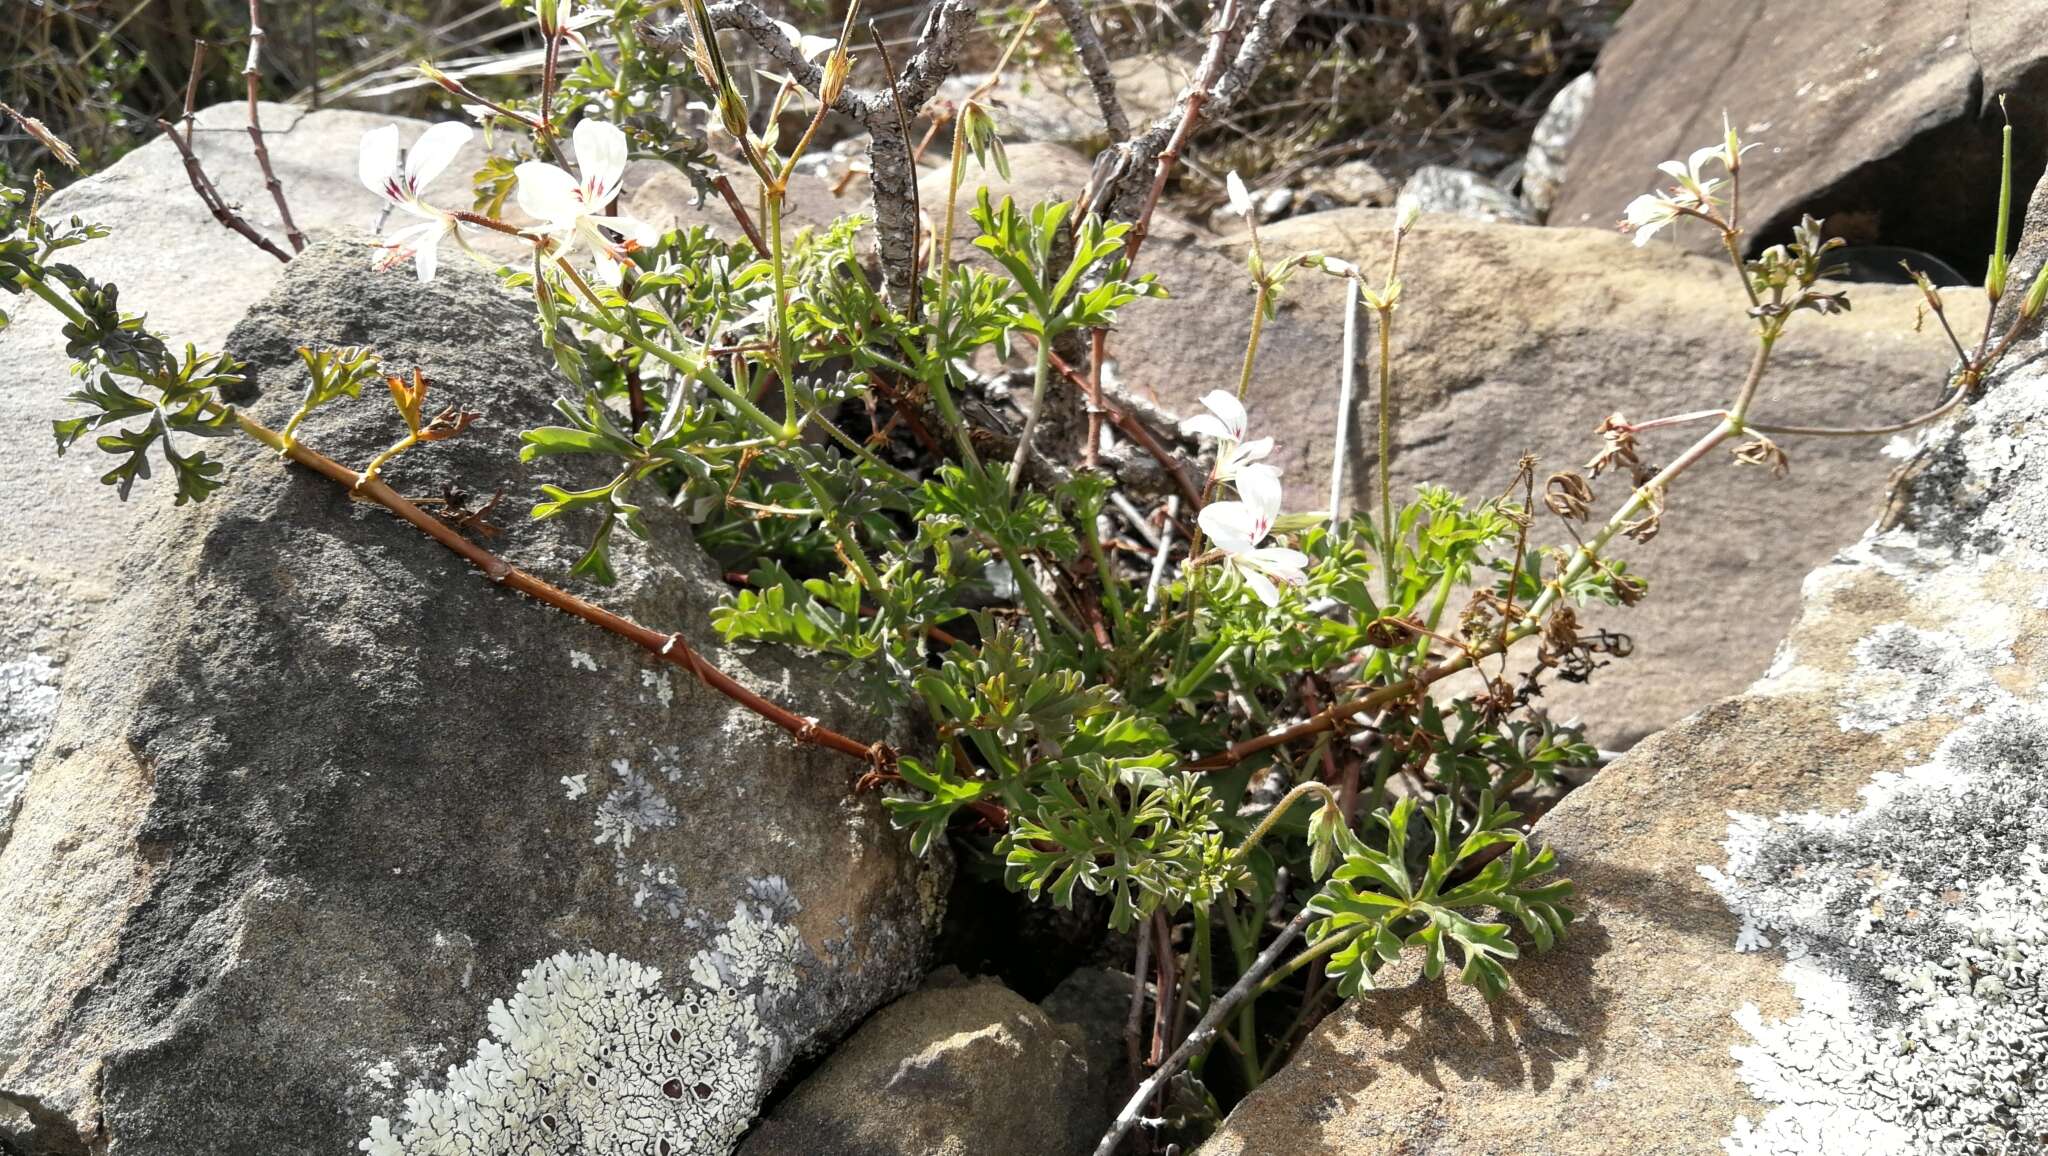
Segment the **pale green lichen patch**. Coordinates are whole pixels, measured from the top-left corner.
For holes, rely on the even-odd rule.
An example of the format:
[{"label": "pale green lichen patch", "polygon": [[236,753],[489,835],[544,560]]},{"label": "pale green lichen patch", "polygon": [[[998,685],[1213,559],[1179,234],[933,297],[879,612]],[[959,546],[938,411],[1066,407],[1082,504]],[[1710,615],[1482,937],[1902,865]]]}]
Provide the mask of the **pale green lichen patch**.
[{"label": "pale green lichen patch", "polygon": [[1932,1156],[2029,1151],[2022,1139],[2048,1133],[2048,860],[2048,709],[2009,705],[1964,723],[1924,765],[1880,776],[1865,790],[1866,806],[1856,813],[1733,817],[1725,870],[1700,870],[1744,919],[1742,950],[1776,943],[1788,956],[1785,973],[1803,1007],[1799,1015],[1768,1022],[1752,1004],[1735,1015],[1750,1041],[1734,1050],[1744,1082],[1769,1108],[1758,1120],[1740,1116],[1724,1146],[1731,1156]]},{"label": "pale green lichen patch", "polygon": [[778,923],[757,904],[741,904],[711,947],[692,958],[688,980],[668,986],[660,970],[595,951],[559,953],[528,968],[512,997],[492,1003],[488,1017],[490,1039],[480,1040],[470,1061],[449,1069],[442,1087],[411,1089],[397,1120],[375,1117],[359,1150],[378,1156],[724,1156],[750,1123],[784,1047],[764,1022],[764,1004],[784,997],[796,987],[800,942],[793,929]]}]

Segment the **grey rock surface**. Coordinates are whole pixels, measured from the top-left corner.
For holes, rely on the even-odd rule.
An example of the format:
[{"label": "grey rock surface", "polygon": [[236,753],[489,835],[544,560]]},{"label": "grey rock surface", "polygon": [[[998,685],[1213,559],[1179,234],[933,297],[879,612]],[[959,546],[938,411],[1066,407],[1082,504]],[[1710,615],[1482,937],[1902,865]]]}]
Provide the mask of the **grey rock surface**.
[{"label": "grey rock surface", "polygon": [[[0,486],[35,496],[0,519],[0,831],[48,724],[47,705],[73,638],[114,589],[114,562],[126,551],[142,515],[139,505],[113,502],[89,451],[57,460],[49,423],[69,410],[63,399],[73,388],[57,314],[36,302],[14,311],[14,324],[0,332],[0,446]],[[283,264],[217,224],[201,205],[170,142],[156,139],[105,170],[57,191],[43,210],[50,216],[78,215],[109,228],[110,236],[64,255],[91,276],[119,284],[123,307],[148,314],[152,326],[173,340],[216,349],[232,325],[283,276]],[[357,181],[355,152],[362,133],[396,118],[349,111],[303,109],[266,103],[261,111],[274,168],[287,190],[296,221],[312,237],[373,226],[379,204]],[[218,188],[248,221],[283,246],[285,237],[248,146],[246,105],[236,101],[199,112],[193,146]],[[481,160],[475,145],[449,171],[463,175]],[[399,117],[408,141],[425,126]]]},{"label": "grey rock surface", "polygon": [[1421,212],[1467,218],[1475,221],[1533,225],[1537,218],[1530,208],[1481,174],[1471,170],[1439,165],[1425,165],[1415,171],[1403,185],[1399,200],[1414,203]]},{"label": "grey rock surface", "polygon": [[1354,159],[1342,162],[1309,177],[1310,190],[1325,194],[1340,206],[1360,205],[1370,207],[1390,206],[1398,196],[1398,188],[1376,165],[1364,159]]},{"label": "grey rock surface", "polygon": [[[1577,886],[1581,918],[1558,949],[1517,963],[1514,990],[1490,1007],[1464,988],[1401,974],[1324,1021],[1288,1067],[1241,1104],[1200,1156],[1285,1152],[1319,1156],[1499,1150],[1502,1136],[1529,1156],[1634,1152],[1708,1156],[1948,1156],[2041,1152],[2048,1128],[2048,533],[2039,514],[2048,497],[2048,342],[2037,330],[1979,401],[1924,437],[1896,514],[1806,578],[1801,616],[1762,680],[1642,744],[1569,796],[1535,828]],[[2048,198],[2036,197],[2028,245],[2048,240]]]},{"label": "grey rock surface", "polygon": [[[48,729],[57,682],[73,639],[114,589],[114,571],[142,516],[136,505],[113,502],[88,451],[57,460],[49,423],[69,410],[62,398],[73,389],[56,314],[29,303],[0,335],[0,443],[15,448],[0,458],[0,484],[37,495],[0,520],[0,831]],[[44,212],[54,216],[76,215],[108,227],[110,236],[64,255],[88,274],[120,286],[124,308],[147,314],[153,327],[172,340],[217,349],[232,325],[283,276],[284,264],[219,225],[201,206],[172,143],[159,139],[52,195]],[[395,122],[408,143],[427,127],[424,122],[379,114],[264,103],[261,110],[274,169],[285,187],[296,223],[313,239],[375,227],[381,204],[357,179],[356,152],[364,131]],[[193,145],[212,180],[245,219],[288,251],[280,221],[248,146],[246,105],[235,101],[199,111]],[[636,166],[624,209],[660,225],[718,223],[731,232],[722,205],[696,207],[686,183],[664,166]],[[818,179],[793,181],[791,220],[816,225],[848,210]],[[466,178],[483,160],[480,138],[465,149],[429,193],[441,204],[467,203]],[[517,256],[516,242],[488,234],[474,243],[501,260]]]},{"label": "grey rock surface", "polygon": [[[0,860],[0,1136],[27,1152],[248,1155],[439,1152],[424,1137],[443,1128],[478,1152],[723,1154],[788,1063],[823,1047],[924,974],[947,865],[913,859],[872,796],[852,792],[859,765],[812,750],[612,636],[500,589],[437,544],[339,487],[237,439],[230,486],[199,507],[173,508],[160,488],[141,488],[117,597],[74,650],[51,737]],[[433,285],[370,270],[364,238],[316,244],[231,334],[228,348],[250,363],[259,419],[281,424],[304,384],[294,345],[373,343],[393,369],[422,368],[438,397],[485,412],[475,430],[397,459],[384,476],[408,495],[507,493],[494,549],[540,575],[565,576],[590,527],[525,518],[539,479],[584,484],[572,468],[520,464],[514,433],[545,420],[554,387],[537,350],[530,305],[466,263],[450,261]],[[626,557],[620,586],[588,595],[643,622],[682,631],[738,679],[844,728],[874,728],[813,670],[709,644],[706,617],[721,584],[680,523],[654,519],[654,542]],[[300,431],[308,446],[358,464],[392,441],[400,424],[381,396],[324,409]]]},{"label": "grey rock surface", "polygon": [[1571,146],[1591,107],[1595,93],[1596,73],[1586,72],[1575,78],[1560,89],[1534,127],[1529,147],[1523,159],[1520,182],[1522,198],[1539,220],[1546,219],[1554,206],[1566,176]]},{"label": "grey rock surface", "polygon": [[1108,1120],[1101,1072],[1091,1068],[1083,1029],[1060,1024],[994,979],[965,980],[949,969],[936,975],[930,985],[878,1012],[816,1071],[771,1110],[739,1149],[741,1156],[1086,1156]]},{"label": "grey rock surface", "polygon": [[[1573,149],[1573,162],[1549,223],[1611,229],[1628,201],[1664,179],[1653,166],[1721,140],[1723,111],[1746,138],[1764,146],[1746,158],[1742,178],[1743,213],[1752,247],[1787,240],[1802,211],[1827,219],[1830,229],[1854,242],[1876,242],[1933,252],[1966,272],[1981,271],[1996,205],[2001,95],[2017,128],[2018,189],[2030,189],[2048,161],[2048,47],[2039,33],[2048,16],[2044,0],[1731,0],[1707,5],[1684,0],[1640,0],[1630,6],[1598,60],[1599,91]],[[1686,222],[1671,232],[1680,244],[1706,253],[1720,243],[1706,226]]]},{"label": "grey rock surface", "polygon": [[[1727,263],[1586,231],[1499,225],[1426,215],[1402,248],[1404,296],[1394,324],[1394,483],[1402,495],[1427,482],[1470,494],[1499,494],[1524,451],[1540,455],[1542,473],[1580,466],[1599,448],[1593,428],[1616,410],[1637,420],[1728,404],[1754,349],[1741,292]],[[1894,460],[1881,439],[1787,439],[1793,473],[1784,480],[1721,458],[1672,490],[1664,534],[1623,554],[1651,581],[1651,597],[1634,609],[1588,612],[1587,621],[1631,635],[1635,652],[1584,686],[1551,686],[1545,701],[1557,719],[1585,718],[1600,745],[1619,748],[1747,685],[1762,673],[1797,612],[1799,580],[1877,516]],[[1918,330],[1920,297],[1911,287],[1855,285],[1853,313],[1819,320],[1805,314],[1789,328],[1763,386],[1761,419],[1807,424],[1878,423],[1921,412],[1938,400],[1951,355],[1939,334]],[[1142,260],[1173,296],[1128,307],[1107,346],[1130,393],[1188,415],[1211,389],[1236,388],[1253,302],[1241,234],[1218,239],[1160,211]],[[1275,437],[1290,511],[1327,506],[1342,355],[1342,293],[1334,279],[1309,273],[1288,282],[1278,316],[1266,326],[1249,401],[1255,432]],[[1268,262],[1312,249],[1357,262],[1376,278],[1389,256],[1392,212],[1342,209],[1260,226]],[[1342,499],[1352,510],[1373,501],[1377,404],[1368,328]],[[1022,199],[1073,195],[1087,169],[1061,149],[1026,145],[1015,150],[1011,191]],[[1983,297],[1951,292],[1948,307],[1960,330],[1982,324]],[[1668,460],[1688,443],[1685,428],[1648,435],[1651,460]],[[1703,590],[1739,613],[1700,614],[1692,600]],[[927,205],[944,189],[926,184]]]}]

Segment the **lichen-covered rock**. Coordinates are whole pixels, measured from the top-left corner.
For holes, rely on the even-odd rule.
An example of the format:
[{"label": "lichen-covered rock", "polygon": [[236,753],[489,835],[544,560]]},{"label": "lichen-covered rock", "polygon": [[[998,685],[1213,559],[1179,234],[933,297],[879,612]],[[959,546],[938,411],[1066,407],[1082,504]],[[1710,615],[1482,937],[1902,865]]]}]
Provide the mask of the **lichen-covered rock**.
[{"label": "lichen-covered rock", "polygon": [[1106,1072],[1091,1067],[1087,1034],[1082,1027],[1062,1024],[994,979],[965,980],[948,968],[923,989],[880,1011],[767,1114],[740,1149],[741,1156],[1078,1156],[1090,1152],[1110,1117],[1103,1094]]},{"label": "lichen-covered rock", "polygon": [[[1599,446],[1593,429],[1613,411],[1640,420],[1728,403],[1753,353],[1753,324],[1729,264],[1598,234],[1425,216],[1402,248],[1402,303],[1395,320],[1393,477],[1400,494],[1428,482],[1469,494],[1499,494],[1525,451],[1540,455],[1545,473],[1584,463]],[[1790,441],[1791,478],[1716,460],[1672,489],[1664,533],[1648,545],[1623,544],[1624,555],[1652,584],[1643,605],[1588,616],[1597,625],[1630,634],[1636,650],[1584,686],[1552,685],[1544,701],[1557,719],[1584,717],[1600,745],[1619,748],[1747,685],[1763,671],[1797,611],[1799,579],[1872,522],[1893,468],[1880,438]],[[1236,387],[1253,306],[1242,233],[1217,241],[1164,211],[1155,215],[1142,260],[1173,296],[1126,307],[1107,346],[1130,393],[1188,415],[1210,389]],[[1854,285],[1853,313],[1793,323],[1761,392],[1759,421],[1877,424],[1923,411],[1938,397],[1952,353],[1944,339],[1920,326],[1921,297],[1911,286]],[[1333,278],[1305,273],[1290,280],[1263,338],[1249,400],[1257,432],[1275,437],[1290,511],[1325,507],[1340,415],[1352,424],[1343,502],[1354,511],[1374,503],[1377,400],[1366,368],[1350,415],[1336,414],[1343,346],[1341,288]],[[1377,276],[1388,258],[1392,212],[1342,208],[1260,227],[1268,261],[1312,250],[1355,261]],[[1021,199],[1069,196],[1087,180],[1087,165],[1060,148],[1028,145],[1012,150],[1013,193]],[[1947,307],[1961,332],[1982,324],[1982,297],[1951,292]],[[1685,429],[1646,437],[1653,458],[1674,455],[1687,441]],[[923,187],[926,206],[942,204],[944,171]],[[1702,591],[1740,613],[1699,613]],[[954,252],[965,252],[973,225],[960,213]],[[1080,398],[1065,398],[1052,415],[1083,413]]]},{"label": "lichen-covered rock", "polygon": [[[73,655],[50,739],[0,862],[0,1137],[29,1153],[244,1154],[610,1153],[724,1154],[782,1072],[915,983],[927,965],[946,867],[913,859],[873,798],[853,793],[858,764],[813,750],[614,637],[502,590],[400,521],[248,443],[225,443],[235,477],[202,507],[176,508],[150,488],[118,596]],[[422,368],[437,396],[485,414],[466,436],[406,453],[385,474],[408,495],[505,495],[492,548],[541,575],[565,576],[591,527],[526,518],[539,478],[579,485],[573,464],[540,472],[517,460],[515,431],[544,422],[556,384],[541,370],[530,306],[463,262],[449,262],[433,285],[373,271],[361,240],[316,244],[229,338],[261,392],[253,412],[281,424],[303,386],[294,346],[370,342],[393,369]],[[882,723],[841,700],[824,675],[769,652],[738,653],[709,644],[706,616],[722,585],[681,524],[652,510],[654,542],[622,559],[620,586],[587,594],[645,623],[682,631],[737,679],[840,727],[866,733]],[[300,432],[309,446],[358,464],[394,440],[398,420],[381,397],[323,408]]]},{"label": "lichen-covered rock", "polygon": [[[1984,398],[1926,437],[1892,518],[1807,577],[1802,615],[1763,680],[1646,742],[1568,798],[1536,827],[1578,886],[1583,915],[1559,950],[1518,963],[1515,990],[1491,1007],[1462,989],[1401,976],[1325,1021],[1286,1070],[1241,1104],[1201,1156],[1287,1151],[1312,1156],[1451,1152],[1724,1154],[1728,1156],[1955,1156],[2048,1151],[2048,657],[2048,433],[2048,339],[2027,337]],[[2048,187],[2029,222],[2030,251],[2048,239]],[[1688,591],[1705,615],[1718,612],[1715,590]]]}]

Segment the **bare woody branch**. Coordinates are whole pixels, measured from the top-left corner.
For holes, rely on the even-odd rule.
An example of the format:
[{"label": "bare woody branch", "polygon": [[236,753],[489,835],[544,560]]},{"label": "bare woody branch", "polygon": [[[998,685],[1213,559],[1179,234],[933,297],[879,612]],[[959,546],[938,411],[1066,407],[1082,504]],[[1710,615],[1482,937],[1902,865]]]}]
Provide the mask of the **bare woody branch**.
[{"label": "bare woody branch", "polygon": [[[1283,42],[1290,36],[1301,14],[1300,0],[1261,0],[1246,27],[1240,31],[1241,0],[1219,0],[1216,26],[1194,83],[1184,90],[1175,107],[1127,142],[1111,145],[1098,160],[1098,172],[1107,172],[1107,187],[1096,189],[1091,203],[1108,205],[1112,217],[1146,223],[1180,151],[1205,115],[1214,118],[1229,113]],[[1142,238],[1142,228],[1135,233],[1133,249]]]},{"label": "bare woody branch", "polygon": [[261,0],[249,0],[249,47],[243,74],[246,83],[249,132],[255,156],[266,185],[279,212],[281,221],[294,252],[302,252],[306,246],[306,238],[294,221],[281,183],[274,172],[262,130],[259,108],[259,74],[261,53],[265,42],[261,13]]},{"label": "bare woody branch", "polygon": [[1121,143],[1131,136],[1131,126],[1118,94],[1117,86],[1106,51],[1082,0],[1052,0],[1078,51],[1082,66],[1102,114],[1112,143]]},{"label": "bare woody branch", "polygon": [[244,237],[259,248],[283,262],[290,262],[291,256],[255,229],[229,207],[205,172],[191,145],[170,122],[159,118],[156,123],[181,154],[188,179],[201,201],[221,225]]},{"label": "bare woody branch", "polygon": [[[938,0],[929,11],[915,49],[891,87],[868,91],[843,90],[831,108],[860,122],[869,134],[868,159],[878,252],[891,298],[899,302],[908,301],[915,283],[919,227],[916,197],[917,175],[909,141],[897,108],[907,117],[915,117],[953,68],[977,10],[976,0]],[[820,90],[823,75],[821,67],[803,58],[766,12],[749,0],[724,0],[709,7],[713,27],[741,31],[788,72],[790,78],[815,96]],[[647,44],[675,54],[690,50],[690,34],[687,19],[642,28]]]}]

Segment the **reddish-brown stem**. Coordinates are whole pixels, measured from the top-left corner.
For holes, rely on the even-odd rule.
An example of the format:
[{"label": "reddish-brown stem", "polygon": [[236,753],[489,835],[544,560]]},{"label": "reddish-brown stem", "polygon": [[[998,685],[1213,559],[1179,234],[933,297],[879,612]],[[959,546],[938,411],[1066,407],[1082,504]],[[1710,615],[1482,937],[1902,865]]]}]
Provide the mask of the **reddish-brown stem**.
[{"label": "reddish-brown stem", "polygon": [[196,91],[208,43],[203,40],[196,40],[194,44],[194,56],[186,90],[183,111],[184,139],[189,145],[193,135]]},{"label": "reddish-brown stem", "polygon": [[1086,385],[1087,395],[1087,438],[1084,450],[1083,468],[1094,469],[1098,463],[1098,451],[1101,439],[1103,409],[1101,387],[1101,375],[1105,353],[1106,331],[1099,328],[1090,331],[1090,366]]},{"label": "reddish-brown stem", "polygon": [[713,178],[712,182],[758,255],[765,255],[770,251],[755,223],[736,193],[729,178],[722,173]]},{"label": "reddish-brown stem", "polygon": [[498,219],[487,215],[466,210],[449,210],[449,215],[457,220],[507,235],[518,237],[530,241],[536,240],[535,235],[527,233],[517,227]]},{"label": "reddish-brown stem", "polygon": [[[494,583],[523,593],[557,610],[623,637],[663,660],[686,670],[702,683],[805,742],[861,759],[877,770],[886,772],[895,764],[896,752],[881,742],[865,744],[797,714],[742,685],[705,660],[677,633],[659,632],[568,593],[508,563],[433,516],[377,478],[366,477],[294,441],[285,445],[284,456],[347,488],[352,494],[379,504],[479,569]],[[278,436],[238,412],[236,416],[243,429],[266,444],[273,444]]]},{"label": "reddish-brown stem", "polygon": [[1199,74],[1189,92],[1181,119],[1166,147],[1158,156],[1152,183],[1142,210],[1129,235],[1126,246],[1126,254],[1131,267],[1135,268],[1140,249],[1149,232],[1151,218],[1173,169],[1200,120],[1201,110],[1222,69],[1226,45],[1237,20],[1240,9],[1239,0],[1226,0],[1217,27],[1212,34]]},{"label": "reddish-brown stem", "polygon": [[631,362],[625,365],[623,374],[628,392],[628,397],[630,428],[636,432],[646,425],[649,417],[649,410],[638,362]]},{"label": "reddish-brown stem", "polygon": [[189,181],[202,202],[221,225],[239,234],[261,249],[283,262],[289,262],[292,257],[257,231],[228,207],[207,175],[188,141],[178,133],[170,122],[158,118],[157,125],[171,140],[181,155]]},{"label": "reddish-brown stem", "polygon": [[1178,1002],[1176,961],[1171,942],[1171,929],[1162,910],[1155,910],[1152,916],[1157,972],[1153,1029],[1149,1063],[1155,1067],[1162,1063],[1173,1045],[1171,1039],[1171,1007]]},{"label": "reddish-brown stem", "polygon": [[258,99],[260,58],[265,39],[261,21],[261,0],[249,0],[249,48],[243,73],[247,90],[248,130],[256,159],[268,190],[280,214],[280,219],[294,252],[304,252],[306,239],[294,221],[281,183],[275,174],[266,145],[261,124]]},{"label": "reddish-brown stem", "polygon": [[546,30],[547,40],[545,47],[538,110],[541,137],[551,142],[555,134],[552,122],[552,105],[558,81],[558,57],[562,34],[560,28]]},{"label": "reddish-brown stem", "polygon": [[1148,920],[1140,923],[1136,933],[1136,952],[1132,974],[1132,992],[1124,1031],[1128,1074],[1134,1085],[1142,1079],[1144,1057],[1141,1041],[1141,1028],[1150,958],[1152,922]]},{"label": "reddish-brown stem", "polygon": [[[1162,467],[1190,507],[1197,510],[1204,504],[1201,494],[1187,478],[1172,455],[1144,425],[1129,413],[1104,399],[1101,404],[1102,411],[1126,435],[1148,452]],[[1050,356],[1051,365],[1084,391],[1090,389],[1090,382],[1054,351]]]}]

